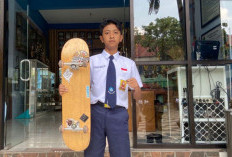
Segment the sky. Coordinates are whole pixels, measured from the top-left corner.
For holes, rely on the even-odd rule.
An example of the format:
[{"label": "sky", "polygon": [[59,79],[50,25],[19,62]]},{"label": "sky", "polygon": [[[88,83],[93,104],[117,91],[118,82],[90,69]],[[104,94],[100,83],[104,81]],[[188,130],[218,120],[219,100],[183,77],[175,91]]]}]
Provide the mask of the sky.
[{"label": "sky", "polygon": [[221,15],[221,22],[222,22],[228,23],[228,27],[225,29],[229,35],[230,34],[232,33],[232,0],[228,1],[230,0],[224,1],[226,0],[222,1],[221,1],[220,5],[221,9],[220,7]]},{"label": "sky", "polygon": [[149,0],[134,0],[134,23],[135,27],[140,28],[143,26],[141,25],[147,25],[151,22],[154,22],[156,18],[161,18],[170,16],[173,17],[177,18],[179,21],[179,17],[177,8],[177,4],[176,0],[160,0],[160,8],[158,14],[155,14],[154,12],[150,15],[148,14],[149,6]]}]

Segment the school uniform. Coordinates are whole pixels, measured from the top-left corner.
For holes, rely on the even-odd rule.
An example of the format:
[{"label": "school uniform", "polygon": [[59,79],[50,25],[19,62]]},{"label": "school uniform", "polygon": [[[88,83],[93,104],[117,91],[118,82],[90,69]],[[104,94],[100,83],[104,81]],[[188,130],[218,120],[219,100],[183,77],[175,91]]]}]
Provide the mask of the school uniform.
[{"label": "school uniform", "polygon": [[[91,89],[91,138],[89,146],[85,151],[85,157],[104,157],[105,148],[106,144],[106,136],[109,144],[109,151],[111,157],[130,157],[130,146],[129,142],[128,121],[129,116],[127,111],[128,107],[128,86],[125,81],[131,78],[136,79],[140,87],[142,87],[141,79],[134,61],[128,58],[119,55],[119,52],[113,55],[113,62],[115,67],[116,77],[116,89],[112,88],[106,90],[107,69],[109,64],[110,58],[109,60],[110,54],[103,50],[102,54],[95,55],[90,57]],[[112,108],[108,108],[106,97],[106,92],[115,93],[116,95],[116,105]]]}]

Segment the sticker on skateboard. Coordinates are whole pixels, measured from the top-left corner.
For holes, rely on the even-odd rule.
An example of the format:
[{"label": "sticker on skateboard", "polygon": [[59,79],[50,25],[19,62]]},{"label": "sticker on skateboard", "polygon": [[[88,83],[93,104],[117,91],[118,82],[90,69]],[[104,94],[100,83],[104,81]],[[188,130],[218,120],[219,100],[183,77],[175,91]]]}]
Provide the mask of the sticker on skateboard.
[{"label": "sticker on skateboard", "polygon": [[70,118],[71,119],[67,119],[66,122],[66,127],[64,127],[64,130],[73,131],[75,132],[82,131],[85,133],[87,133],[88,129],[88,128],[85,124],[82,129],[80,126],[80,125],[79,121],[75,120]]},{"label": "sticker on skateboard", "polygon": [[71,69],[67,69],[63,74],[63,77],[69,82],[73,74],[70,70]]}]

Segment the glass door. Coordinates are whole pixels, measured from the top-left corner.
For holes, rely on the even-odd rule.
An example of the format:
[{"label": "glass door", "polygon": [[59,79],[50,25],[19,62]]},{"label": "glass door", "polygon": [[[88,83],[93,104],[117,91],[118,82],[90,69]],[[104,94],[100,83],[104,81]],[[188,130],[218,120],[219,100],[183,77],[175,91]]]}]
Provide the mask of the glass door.
[{"label": "glass door", "polygon": [[[28,131],[29,111],[29,105],[27,102],[27,97],[28,91],[26,90],[28,86],[28,81],[21,81],[21,78],[25,79],[29,77],[29,62],[24,62],[20,68],[20,62],[25,59],[28,59],[28,29],[27,8],[27,3],[23,7],[22,4],[18,4],[16,0],[8,0],[7,3],[8,9],[7,7],[8,16],[6,21],[8,22],[8,37],[7,41],[8,57],[7,89],[7,94],[6,111],[5,134],[5,143],[4,145],[6,149],[10,148],[20,143],[26,139]],[[20,76],[20,69],[23,75]]]},{"label": "glass door", "polygon": [[38,61],[36,61],[36,75],[35,73],[36,81],[36,115],[40,115],[44,113],[48,110],[49,106],[49,102],[48,98],[49,90],[51,86],[51,83],[48,81],[50,80],[49,75],[48,66]]},{"label": "glass door", "polygon": [[25,59],[20,62],[20,80],[26,82],[27,86],[26,87],[25,102],[26,114],[24,114],[21,118],[23,119],[36,117],[34,116],[42,113],[42,112],[47,110],[48,106],[48,105],[45,100],[48,93],[48,89],[50,88],[49,75],[48,66],[39,61],[35,59]]}]

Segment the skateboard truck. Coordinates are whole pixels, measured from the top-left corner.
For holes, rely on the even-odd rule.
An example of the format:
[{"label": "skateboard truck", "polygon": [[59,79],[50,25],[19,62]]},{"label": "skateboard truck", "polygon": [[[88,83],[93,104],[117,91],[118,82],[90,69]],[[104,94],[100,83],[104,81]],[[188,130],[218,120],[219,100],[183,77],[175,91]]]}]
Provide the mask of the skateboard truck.
[{"label": "skateboard truck", "polygon": [[80,128],[79,122],[72,119],[67,119],[66,121],[67,127],[64,128],[64,130],[67,130],[75,132],[84,131],[82,132],[87,133],[88,129],[88,128],[85,124],[82,129],[81,126]]},{"label": "skateboard truck", "polygon": [[85,51],[81,50],[80,52],[76,52],[71,62],[63,62],[61,59],[59,62],[59,67],[61,68],[65,65],[66,65],[70,66],[72,70],[78,70],[80,66],[81,67],[87,67],[87,63],[89,62],[89,58],[85,57],[89,54]]}]

